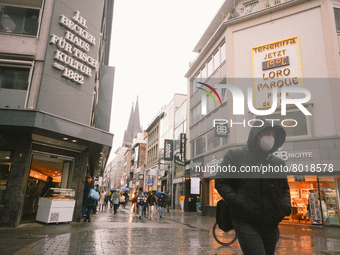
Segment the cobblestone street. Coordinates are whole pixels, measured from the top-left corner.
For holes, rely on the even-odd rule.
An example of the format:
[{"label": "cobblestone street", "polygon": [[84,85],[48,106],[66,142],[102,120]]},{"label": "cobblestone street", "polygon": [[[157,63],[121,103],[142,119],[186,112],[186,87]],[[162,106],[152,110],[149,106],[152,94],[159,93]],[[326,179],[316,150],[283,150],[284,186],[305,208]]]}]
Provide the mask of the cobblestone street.
[{"label": "cobblestone street", "polygon": [[[184,213],[176,211],[165,212],[163,218],[159,218],[157,211],[153,219],[145,217],[140,219],[134,215],[129,205],[126,209],[120,208],[117,214],[113,214],[110,208],[92,215],[91,222],[52,224],[47,225],[39,223],[23,224],[16,228],[0,228],[0,254],[14,254],[18,255],[29,254],[144,254],[242,254],[237,241],[229,247],[220,246],[214,239],[212,233],[212,228],[214,224],[214,217],[199,216],[195,213]],[[301,225],[281,224],[280,229],[281,234],[277,249],[277,254],[340,254],[340,229]]]}]

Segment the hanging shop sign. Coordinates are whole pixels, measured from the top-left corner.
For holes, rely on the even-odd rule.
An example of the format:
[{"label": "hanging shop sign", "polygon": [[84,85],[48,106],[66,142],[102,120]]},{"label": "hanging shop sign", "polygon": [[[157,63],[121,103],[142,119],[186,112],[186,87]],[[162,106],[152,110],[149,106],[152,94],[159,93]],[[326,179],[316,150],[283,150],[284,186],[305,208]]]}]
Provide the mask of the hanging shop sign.
[{"label": "hanging shop sign", "polygon": [[228,136],[229,131],[228,124],[229,123],[219,123],[214,125],[215,127],[215,137],[222,137],[227,138]]},{"label": "hanging shop sign", "polygon": [[183,164],[185,164],[186,158],[185,160],[186,156],[186,135],[185,133],[181,133],[180,136],[180,146],[181,162]]},{"label": "hanging shop sign", "polygon": [[173,160],[173,140],[165,139],[164,142],[164,160],[171,161]]},{"label": "hanging shop sign", "polygon": [[178,152],[175,154],[174,161],[175,163],[181,165],[181,166],[185,166],[185,161],[183,164],[182,155],[180,152]]},{"label": "hanging shop sign", "polygon": [[[281,96],[280,89],[286,87],[303,88],[302,74],[301,67],[298,36],[286,39],[270,43],[252,48],[254,88],[254,108],[259,109],[268,108],[272,106],[272,101],[274,96],[277,96],[279,106],[281,103]],[[300,93],[287,93],[285,97],[289,99],[296,98],[301,98],[304,96]],[[278,88],[277,95],[273,95],[272,88]]]},{"label": "hanging shop sign", "polygon": [[65,28],[65,32],[63,36],[60,36],[55,34],[51,34],[49,43],[56,46],[56,49],[54,53],[54,61],[52,65],[55,69],[61,71],[61,76],[77,84],[82,85],[87,77],[92,77],[92,70],[96,69],[99,62],[88,54],[92,46],[96,45],[96,38],[87,31],[86,19],[81,16],[79,11],[75,11],[75,15],[73,17],[69,18],[62,14],[59,19],[59,25]]}]

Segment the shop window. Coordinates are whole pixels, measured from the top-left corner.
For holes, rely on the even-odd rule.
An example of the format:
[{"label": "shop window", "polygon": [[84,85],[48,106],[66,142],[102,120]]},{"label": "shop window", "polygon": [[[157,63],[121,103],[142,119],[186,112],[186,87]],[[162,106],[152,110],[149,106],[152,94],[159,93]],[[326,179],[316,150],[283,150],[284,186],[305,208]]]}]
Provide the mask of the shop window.
[{"label": "shop window", "polygon": [[319,177],[319,181],[321,200],[321,205],[323,220],[324,225],[335,225],[339,226],[339,202],[337,196],[337,189],[336,182],[334,177]]},{"label": "shop window", "polygon": [[30,76],[31,70],[31,66],[24,67],[24,66],[13,67],[3,66],[0,65],[0,107],[23,108],[25,107],[27,92],[29,85]]},{"label": "shop window", "polygon": [[291,222],[313,224],[321,224],[321,213],[318,194],[318,183],[317,176],[288,176],[288,183],[290,188],[290,192],[292,211],[290,216],[285,218],[286,221]]},{"label": "shop window", "polygon": [[221,199],[222,199],[222,198],[215,188],[215,180],[213,179],[211,180],[209,180],[209,200],[208,202],[209,206],[215,206],[215,207],[217,206],[217,202]]},{"label": "shop window", "polygon": [[38,9],[25,8],[19,7],[0,5],[0,32],[19,34],[33,35],[37,35],[39,15],[40,10]]},{"label": "shop window", "polygon": [[4,205],[4,201],[6,192],[7,184],[10,171],[10,163],[0,163],[0,205]]}]

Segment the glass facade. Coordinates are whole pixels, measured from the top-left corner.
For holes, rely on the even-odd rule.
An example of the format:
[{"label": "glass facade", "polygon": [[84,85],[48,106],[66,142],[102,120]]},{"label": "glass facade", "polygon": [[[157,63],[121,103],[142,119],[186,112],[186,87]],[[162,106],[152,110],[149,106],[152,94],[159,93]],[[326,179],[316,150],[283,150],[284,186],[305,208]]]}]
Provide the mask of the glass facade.
[{"label": "glass facade", "polygon": [[339,176],[311,176],[307,175],[305,176],[288,176],[288,181],[290,189],[292,212],[290,216],[284,219],[287,222],[295,222],[311,224],[339,225],[339,184],[338,186]]},{"label": "glass facade", "polygon": [[[283,222],[313,224],[318,225],[339,226],[340,219],[339,216],[339,184],[340,176],[325,176],[304,175],[300,176],[288,176],[288,183],[290,188],[291,204],[292,207],[291,216],[284,218]],[[211,178],[208,182],[208,198],[207,205],[213,207],[217,206],[217,202],[222,198],[215,188],[215,180]]]}]

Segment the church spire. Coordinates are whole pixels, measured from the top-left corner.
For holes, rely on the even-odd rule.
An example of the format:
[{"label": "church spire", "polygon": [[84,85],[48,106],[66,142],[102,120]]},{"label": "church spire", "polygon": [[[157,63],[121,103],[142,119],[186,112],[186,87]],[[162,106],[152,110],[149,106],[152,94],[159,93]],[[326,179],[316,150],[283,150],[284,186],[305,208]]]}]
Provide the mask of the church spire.
[{"label": "church spire", "polygon": [[128,146],[132,144],[133,140],[133,138],[136,138],[138,133],[142,132],[142,129],[140,125],[139,106],[138,100],[138,95],[135,107],[133,102],[131,110],[128,124],[127,128],[124,133],[123,144],[123,146]]}]

